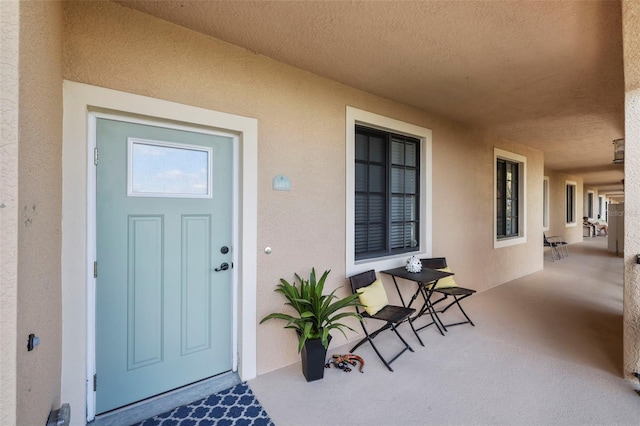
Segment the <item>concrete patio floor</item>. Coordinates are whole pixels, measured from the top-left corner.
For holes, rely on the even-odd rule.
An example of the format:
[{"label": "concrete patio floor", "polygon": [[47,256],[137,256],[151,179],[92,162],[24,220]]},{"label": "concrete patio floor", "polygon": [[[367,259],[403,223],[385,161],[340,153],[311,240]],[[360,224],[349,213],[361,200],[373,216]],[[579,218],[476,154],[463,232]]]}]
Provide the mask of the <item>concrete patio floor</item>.
[{"label": "concrete patio floor", "polygon": [[[345,373],[337,369],[326,370],[324,380],[307,383],[301,373],[299,363],[260,376],[248,383],[276,425],[490,425],[635,425],[640,423],[640,398],[634,391],[639,385],[622,378],[622,289],[623,259],[606,252],[606,237],[597,237],[569,246],[570,257],[551,263],[550,252],[545,252],[544,269],[478,294],[465,301],[465,308],[476,324],[453,327],[444,337],[431,327],[419,332],[427,347],[420,346],[408,327],[401,327],[401,332],[416,351],[403,354],[393,365],[395,372],[387,371],[367,343],[356,352],[366,360],[365,373]],[[376,338],[391,351],[396,343],[389,332]],[[352,344],[329,349],[329,353],[347,353]]]}]

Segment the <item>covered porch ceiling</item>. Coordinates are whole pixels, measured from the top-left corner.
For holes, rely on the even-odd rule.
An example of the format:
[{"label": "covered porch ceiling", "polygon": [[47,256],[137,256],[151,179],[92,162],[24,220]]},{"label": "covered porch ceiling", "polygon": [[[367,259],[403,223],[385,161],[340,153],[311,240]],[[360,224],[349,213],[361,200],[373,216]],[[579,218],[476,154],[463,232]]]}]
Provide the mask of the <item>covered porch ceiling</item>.
[{"label": "covered porch ceiling", "polygon": [[613,164],[613,139],[624,138],[624,85],[621,16],[621,4],[617,1],[270,1],[118,0],[120,4],[362,90],[453,119],[461,124],[490,131],[500,136],[544,151],[546,169],[582,176],[585,184],[617,198],[623,195],[623,165]]}]

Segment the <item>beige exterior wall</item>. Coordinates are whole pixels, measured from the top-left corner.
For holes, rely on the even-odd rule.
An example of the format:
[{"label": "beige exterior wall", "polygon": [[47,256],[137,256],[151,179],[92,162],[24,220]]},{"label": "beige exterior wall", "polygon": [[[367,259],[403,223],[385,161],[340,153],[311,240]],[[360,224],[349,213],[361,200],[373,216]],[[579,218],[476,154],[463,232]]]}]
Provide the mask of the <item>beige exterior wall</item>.
[{"label": "beige exterior wall", "polygon": [[636,256],[640,251],[640,228],[637,224],[640,220],[640,66],[640,2],[634,1],[623,1],[623,36],[624,52],[625,96],[625,218],[624,263],[625,267],[624,276],[624,374],[628,379],[637,380],[630,375],[634,372],[640,372],[640,265],[636,264]]},{"label": "beige exterior wall", "polygon": [[[547,236],[563,236],[567,242],[571,244],[582,241],[583,237],[582,219],[584,208],[585,190],[583,186],[583,179],[577,176],[564,174],[549,170],[545,170],[545,176],[549,176],[549,230],[545,232]],[[566,224],[566,182],[576,182],[576,226],[571,226]]]},{"label": "beige exterior wall", "polygon": [[[2,123],[0,208],[0,258],[2,265],[0,303],[0,416],[3,424],[45,424],[50,411],[60,405],[61,366],[61,284],[60,280],[61,214],[62,74],[62,4],[58,2],[11,2],[0,2],[2,17]],[[32,352],[26,351],[27,337],[31,332],[40,337],[42,343]]]},{"label": "beige exterior wall", "polygon": [[581,221],[583,216],[588,216],[588,195],[589,191],[593,192],[593,214],[589,217],[593,218],[597,218],[598,213],[598,196],[599,192],[598,192],[597,188],[591,187],[585,185],[583,188],[583,192],[582,196],[583,202],[583,209],[581,212],[580,217]]},{"label": "beige exterior wall", "polygon": [[[444,122],[439,122],[423,113],[423,120],[433,125],[433,256],[446,256],[459,284],[483,290],[533,272],[542,268],[542,210],[543,155],[540,151],[502,139],[490,133],[475,132]],[[527,179],[527,244],[494,249],[494,147],[526,157]]]},{"label": "beige exterior wall", "polygon": [[[74,2],[65,4],[64,55],[64,78],[71,80],[244,116],[257,117],[259,130],[258,213],[258,319],[282,306],[282,298],[272,291],[280,277],[292,278],[295,271],[305,274],[314,266],[319,269],[331,269],[329,287],[345,286],[345,109],[351,106],[431,129],[433,133],[433,254],[447,256],[462,283],[480,291],[542,268],[541,238],[537,234],[542,228],[542,191],[543,157],[541,152],[471,130],[421,111],[353,89],[112,3],[100,2]],[[493,149],[494,145],[528,157],[528,243],[493,250]],[[258,374],[264,373],[299,360],[293,334],[274,322],[258,327]],[[272,191],[271,180],[280,173],[291,178],[292,191]],[[267,245],[274,251],[268,256],[261,252]],[[337,334],[334,345],[345,343]]]},{"label": "beige exterior wall", "polygon": [[19,42],[19,2],[0,2],[0,49],[0,124],[0,192],[0,419],[7,424],[16,424],[16,375],[17,313],[17,290],[18,236],[17,232],[18,212],[18,107],[19,101],[18,64]]},{"label": "beige exterior wall", "polygon": [[[17,424],[44,424],[51,410],[60,407],[62,318],[61,292],[61,234],[62,180],[61,176],[62,116],[62,2],[29,2],[20,2],[20,93],[19,113],[18,230],[17,369]],[[27,337],[31,332],[40,337],[40,345],[30,352],[26,349]]]}]

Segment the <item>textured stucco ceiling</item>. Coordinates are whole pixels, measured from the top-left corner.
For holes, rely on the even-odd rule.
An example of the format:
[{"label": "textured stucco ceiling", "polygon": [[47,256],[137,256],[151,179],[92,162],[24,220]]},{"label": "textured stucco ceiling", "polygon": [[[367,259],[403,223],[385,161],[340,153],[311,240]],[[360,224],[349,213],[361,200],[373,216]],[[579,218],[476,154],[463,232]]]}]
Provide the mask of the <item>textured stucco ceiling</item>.
[{"label": "textured stucco ceiling", "polygon": [[219,1],[146,1],[124,0],[118,3],[360,89],[451,118],[462,123],[496,132],[499,136],[544,150],[546,168],[582,175],[586,185],[601,185],[620,190],[623,173],[622,166],[612,166],[613,153],[612,140],[624,137],[624,92],[620,3],[616,1]]}]

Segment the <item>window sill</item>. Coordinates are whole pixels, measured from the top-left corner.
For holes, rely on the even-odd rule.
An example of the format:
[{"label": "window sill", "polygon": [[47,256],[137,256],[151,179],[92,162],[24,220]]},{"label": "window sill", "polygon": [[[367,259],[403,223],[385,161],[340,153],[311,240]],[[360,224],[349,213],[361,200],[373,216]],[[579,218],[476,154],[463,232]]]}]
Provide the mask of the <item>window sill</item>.
[{"label": "window sill", "polygon": [[417,252],[409,252],[401,254],[384,257],[367,259],[360,260],[351,265],[347,265],[347,277],[358,273],[367,271],[372,269],[378,271],[404,266],[408,257],[415,256],[419,258],[425,258],[431,256],[425,251],[421,251]]},{"label": "window sill", "polygon": [[494,249],[506,247],[516,245],[523,244],[527,242],[526,236],[519,236],[521,237],[516,237],[500,239],[494,239]]}]

